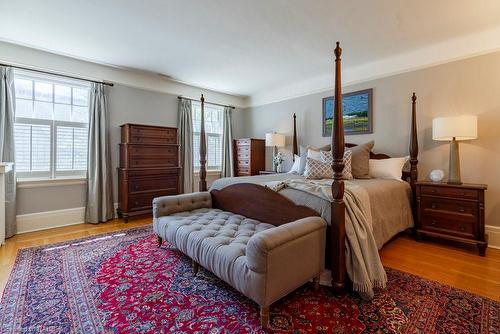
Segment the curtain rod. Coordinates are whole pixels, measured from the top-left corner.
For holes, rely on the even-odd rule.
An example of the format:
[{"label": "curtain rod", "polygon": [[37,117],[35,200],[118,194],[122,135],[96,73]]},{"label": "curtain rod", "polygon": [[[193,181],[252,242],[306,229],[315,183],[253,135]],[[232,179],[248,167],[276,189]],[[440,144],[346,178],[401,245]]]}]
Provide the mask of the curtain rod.
[{"label": "curtain rod", "polygon": [[[215,103],[205,101],[205,103],[219,106],[226,107],[230,107],[231,109],[235,109],[235,107],[230,105],[226,105]],[[200,100],[199,99],[195,99],[181,96],[176,97],[179,99],[186,99],[188,100],[200,102]]]},{"label": "curtain rod", "polygon": [[114,84],[110,82],[98,81],[91,80],[75,76],[68,75],[64,74],[60,74],[55,72],[47,71],[20,66],[8,64],[0,63],[0,66],[4,66],[11,67],[24,70],[36,72],[44,74],[53,75],[73,79],[102,84],[113,87],[115,85]]}]

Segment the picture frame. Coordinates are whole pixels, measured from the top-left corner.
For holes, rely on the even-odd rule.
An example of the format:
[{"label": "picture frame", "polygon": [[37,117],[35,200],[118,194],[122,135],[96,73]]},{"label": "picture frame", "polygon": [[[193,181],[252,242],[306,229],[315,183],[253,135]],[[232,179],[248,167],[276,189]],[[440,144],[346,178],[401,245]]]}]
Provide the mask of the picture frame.
[{"label": "picture frame", "polygon": [[[352,135],[369,134],[373,133],[373,88],[353,92],[342,95],[344,130],[344,135]],[[322,105],[323,109],[322,114],[322,121],[323,137],[330,137],[332,129],[332,120],[334,104],[334,96],[333,96],[323,98]]]}]

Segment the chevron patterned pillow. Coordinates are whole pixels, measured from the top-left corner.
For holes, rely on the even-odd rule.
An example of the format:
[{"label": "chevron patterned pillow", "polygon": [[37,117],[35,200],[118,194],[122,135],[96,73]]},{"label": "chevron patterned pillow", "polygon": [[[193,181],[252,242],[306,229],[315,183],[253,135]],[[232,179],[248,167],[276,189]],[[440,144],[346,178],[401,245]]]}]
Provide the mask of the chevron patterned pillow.
[{"label": "chevron patterned pillow", "polygon": [[[333,178],[333,171],[331,165],[333,160],[331,152],[327,151],[321,151],[322,161],[316,160],[311,158],[307,158],[304,172],[304,176],[308,179],[318,179]],[[344,169],[342,174],[342,178],[348,180],[353,178],[351,168],[352,152],[348,149],[344,154]]]}]

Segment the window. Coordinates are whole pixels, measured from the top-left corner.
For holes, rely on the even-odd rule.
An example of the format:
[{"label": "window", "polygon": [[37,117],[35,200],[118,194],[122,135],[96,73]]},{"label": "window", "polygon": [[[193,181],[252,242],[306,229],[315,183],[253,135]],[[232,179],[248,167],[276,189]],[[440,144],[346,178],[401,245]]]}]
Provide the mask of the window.
[{"label": "window", "polygon": [[41,177],[54,178],[64,176],[84,176],[87,168],[87,151],[90,85],[76,80],[69,80],[53,76],[36,75],[31,72],[15,71],[16,118],[14,130],[15,142],[15,154],[16,170],[19,178],[32,178]]},{"label": "window", "polygon": [[[222,123],[223,107],[206,103],[205,104],[204,112],[205,118],[205,129],[207,137],[207,170],[220,170],[222,166],[222,141],[223,127]],[[200,142],[201,112],[201,102],[192,101],[193,130],[193,161],[195,170],[198,170],[200,166],[200,158],[199,154]]]}]

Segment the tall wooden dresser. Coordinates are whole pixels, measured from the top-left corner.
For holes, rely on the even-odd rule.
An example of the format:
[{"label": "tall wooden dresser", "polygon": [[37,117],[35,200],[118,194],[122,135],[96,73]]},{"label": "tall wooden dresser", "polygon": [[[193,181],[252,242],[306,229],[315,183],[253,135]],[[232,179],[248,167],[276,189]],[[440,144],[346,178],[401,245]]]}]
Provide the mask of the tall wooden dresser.
[{"label": "tall wooden dresser", "polygon": [[265,140],[250,138],[246,138],[244,139],[238,139],[234,140],[234,150],[235,176],[240,176],[259,175],[259,172],[265,170]]},{"label": "tall wooden dresser", "polygon": [[127,222],[129,217],[152,213],[152,200],[156,197],[168,195],[174,195],[179,193],[179,176],[180,172],[179,161],[179,148],[176,128],[133,124],[123,124],[121,128],[120,165],[118,169],[119,187],[119,203],[117,211],[119,217],[121,217]]}]

